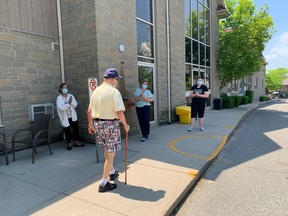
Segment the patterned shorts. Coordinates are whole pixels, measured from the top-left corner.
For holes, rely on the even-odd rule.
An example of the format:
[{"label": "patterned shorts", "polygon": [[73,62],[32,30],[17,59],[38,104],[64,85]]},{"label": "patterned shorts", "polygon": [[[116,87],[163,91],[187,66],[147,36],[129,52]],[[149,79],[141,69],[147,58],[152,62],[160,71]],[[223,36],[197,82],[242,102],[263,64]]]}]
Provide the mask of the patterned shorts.
[{"label": "patterned shorts", "polygon": [[121,150],[121,134],[120,129],[119,120],[116,120],[112,121],[94,121],[94,126],[96,130],[96,139],[99,147],[101,148],[105,148],[107,152],[112,153],[112,152],[116,152]]}]

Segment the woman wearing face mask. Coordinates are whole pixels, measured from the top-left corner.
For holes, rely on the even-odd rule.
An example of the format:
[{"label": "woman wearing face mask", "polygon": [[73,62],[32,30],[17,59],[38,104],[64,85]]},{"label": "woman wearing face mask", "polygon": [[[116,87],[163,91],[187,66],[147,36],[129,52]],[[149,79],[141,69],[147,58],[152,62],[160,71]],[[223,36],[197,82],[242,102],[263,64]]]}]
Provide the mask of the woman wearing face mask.
[{"label": "woman wearing face mask", "polygon": [[143,80],[141,83],[140,87],[135,90],[134,95],[134,99],[136,103],[136,109],[138,120],[139,122],[142,135],[141,142],[145,142],[148,138],[150,131],[150,106],[151,106],[150,102],[153,97],[153,96],[150,90],[147,89],[148,85],[148,81],[147,80]]},{"label": "woman wearing face mask", "polygon": [[[77,106],[77,102],[74,96],[73,95],[68,93],[68,87],[65,83],[61,83],[59,89],[60,94],[59,95],[56,100],[57,106],[57,110],[61,126],[64,128],[65,137],[67,142],[67,150],[72,150],[71,139],[71,138],[75,141],[74,147],[83,147],[86,145],[78,143],[79,135],[79,129],[77,115],[75,109]],[[73,131],[73,138],[71,135],[71,127]]]},{"label": "woman wearing face mask", "polygon": [[207,86],[203,85],[203,81],[202,77],[198,77],[197,80],[197,84],[192,86],[190,94],[192,98],[191,109],[191,124],[188,129],[189,132],[193,130],[194,130],[194,128],[195,120],[198,114],[199,122],[199,128],[201,131],[205,131],[204,126],[203,128],[204,120],[204,113],[206,104],[206,100],[209,96],[209,94]]}]

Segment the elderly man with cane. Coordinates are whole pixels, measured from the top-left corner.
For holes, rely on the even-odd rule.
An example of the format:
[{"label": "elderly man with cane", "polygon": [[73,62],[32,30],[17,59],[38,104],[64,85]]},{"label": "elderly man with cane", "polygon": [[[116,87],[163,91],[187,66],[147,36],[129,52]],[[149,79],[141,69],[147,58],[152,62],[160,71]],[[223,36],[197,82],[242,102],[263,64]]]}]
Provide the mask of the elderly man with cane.
[{"label": "elderly man with cane", "polygon": [[125,108],[122,97],[120,93],[116,87],[118,82],[121,77],[118,72],[115,68],[110,68],[105,71],[104,76],[104,82],[100,86],[96,88],[92,94],[90,101],[89,107],[87,112],[88,124],[88,131],[91,135],[96,133],[97,142],[100,148],[104,148],[104,154],[105,160],[102,180],[101,180],[98,191],[101,193],[117,188],[116,183],[109,182],[115,180],[119,174],[118,170],[115,170],[113,164],[114,158],[117,152],[121,150],[121,139],[120,126],[119,122],[122,123],[127,134],[129,130],[130,126],[126,123],[126,119],[124,114]]}]

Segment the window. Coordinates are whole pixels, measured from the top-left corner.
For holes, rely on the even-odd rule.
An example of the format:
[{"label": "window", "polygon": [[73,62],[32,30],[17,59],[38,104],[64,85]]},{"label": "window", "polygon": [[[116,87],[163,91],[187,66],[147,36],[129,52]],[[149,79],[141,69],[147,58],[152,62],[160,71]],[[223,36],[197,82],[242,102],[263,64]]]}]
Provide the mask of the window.
[{"label": "window", "polygon": [[136,0],[136,9],[137,31],[137,48],[138,60],[144,61],[148,62],[151,61],[153,62],[154,55],[153,44],[153,9],[152,5],[153,1],[151,0]]},{"label": "window", "polygon": [[258,78],[256,76],[255,80],[254,89],[258,89]]},{"label": "window", "polygon": [[150,23],[153,23],[153,19],[152,6],[152,0],[136,0],[136,14],[137,18],[144,20]]},{"label": "window", "polygon": [[185,38],[186,50],[185,55],[186,63],[193,64],[197,66],[205,66],[210,67],[210,10],[208,7],[208,1],[198,0],[185,0],[185,13],[184,17],[185,21]]},{"label": "window", "polygon": [[[210,15],[209,0],[185,0],[185,13],[184,17],[185,21],[185,55],[186,65],[190,65],[191,73],[187,73],[187,66],[186,69],[186,82],[193,79],[194,74],[198,72],[197,76],[201,76],[205,79],[205,84],[210,87],[210,78],[209,80],[210,74],[211,61],[210,56],[211,56],[210,39]],[[188,78],[189,74],[193,77]],[[187,88],[187,82],[186,84],[186,90]]]}]

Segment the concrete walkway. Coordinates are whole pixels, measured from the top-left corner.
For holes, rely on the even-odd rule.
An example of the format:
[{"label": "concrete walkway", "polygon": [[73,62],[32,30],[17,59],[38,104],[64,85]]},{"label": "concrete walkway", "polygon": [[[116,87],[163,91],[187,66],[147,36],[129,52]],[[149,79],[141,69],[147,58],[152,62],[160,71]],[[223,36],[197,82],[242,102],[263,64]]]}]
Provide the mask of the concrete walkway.
[{"label": "concrete walkway", "polygon": [[0,207],[1,211],[0,215],[7,216],[30,215],[55,215],[59,216],[90,215],[113,215],[118,216],[122,215],[157,216],[170,215],[181,200],[221,150],[225,144],[228,138],[243,117],[252,110],[256,108],[260,103],[254,103],[246,105],[242,105],[237,108],[221,110],[207,110],[205,114],[205,132],[200,131],[196,122],[195,131],[187,132],[188,125],[175,123],[169,125],[152,127],[149,140],[143,143],[140,142],[140,135],[130,136],[129,140],[127,185],[124,184],[124,155],[125,139],[122,140],[123,150],[115,156],[115,168],[120,170],[120,176],[116,181],[118,188],[110,192],[98,193],[99,182],[102,176],[103,162],[103,153],[100,149],[100,163],[96,163],[96,149],[94,144],[88,144],[83,148],[75,148],[71,151],[67,151],[64,141],[52,144],[53,156],[49,154],[48,146],[38,147],[34,165],[31,161],[31,149],[16,153],[16,162],[12,162],[12,158],[10,154],[10,165],[6,167],[4,157],[0,157],[0,192],[1,198]]}]

